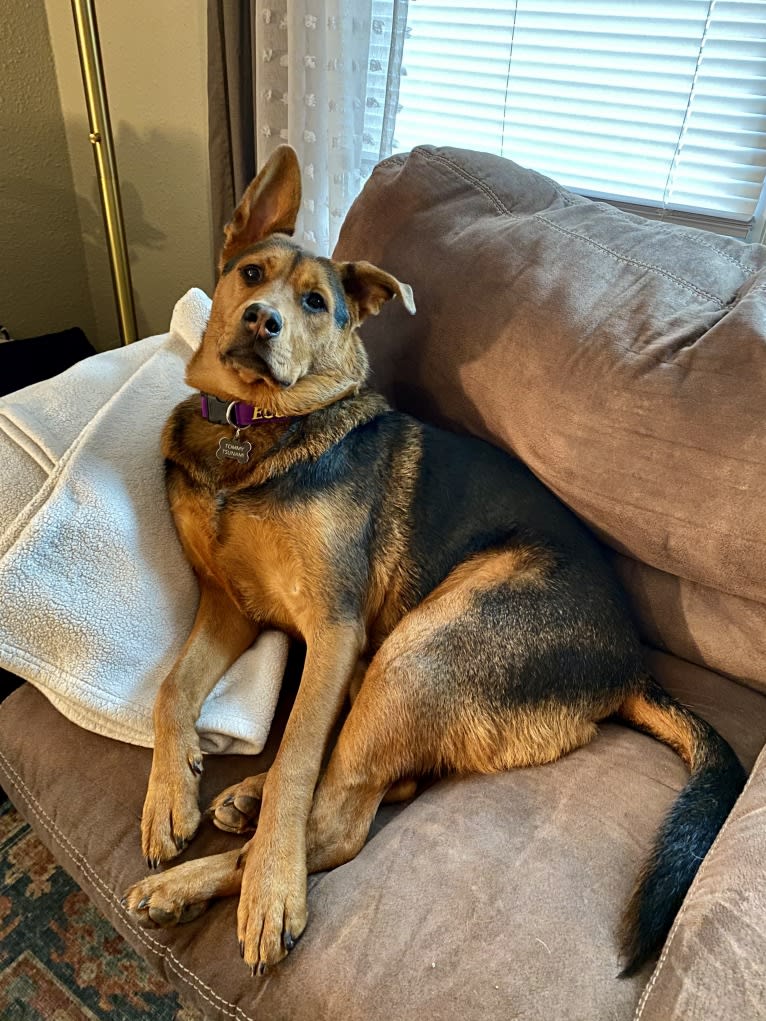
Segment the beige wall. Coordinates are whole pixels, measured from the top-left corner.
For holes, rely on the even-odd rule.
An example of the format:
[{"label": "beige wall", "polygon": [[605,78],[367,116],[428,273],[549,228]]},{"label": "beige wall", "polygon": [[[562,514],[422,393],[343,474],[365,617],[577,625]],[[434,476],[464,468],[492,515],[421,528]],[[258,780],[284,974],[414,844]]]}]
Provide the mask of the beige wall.
[{"label": "beige wall", "polygon": [[3,256],[0,277],[0,320],[16,338],[33,336],[80,325],[91,338],[95,331],[95,321],[74,184],[67,151],[67,142],[44,3],[40,0],[4,0],[0,5],[0,37],[3,41],[0,75],[0,232]]},{"label": "beige wall", "polygon": [[[206,4],[184,0],[96,0],[100,37],[121,188],[140,336],[166,331],[174,302],[192,285],[209,291],[213,284],[207,136],[206,59]],[[103,238],[103,231],[70,4],[61,0],[45,0],[53,48],[99,338],[105,347],[117,337],[111,281]]]},{"label": "beige wall", "polygon": [[[0,36],[3,40],[3,69],[0,81],[0,228],[3,237],[4,267],[0,279],[0,319],[19,337],[81,325],[98,349],[116,345],[118,338],[111,281],[70,4],[67,0],[1,0]],[[166,330],[174,302],[192,285],[209,291],[213,284],[207,131],[205,4],[177,0],[96,0],[103,56],[124,208],[140,337]]]}]

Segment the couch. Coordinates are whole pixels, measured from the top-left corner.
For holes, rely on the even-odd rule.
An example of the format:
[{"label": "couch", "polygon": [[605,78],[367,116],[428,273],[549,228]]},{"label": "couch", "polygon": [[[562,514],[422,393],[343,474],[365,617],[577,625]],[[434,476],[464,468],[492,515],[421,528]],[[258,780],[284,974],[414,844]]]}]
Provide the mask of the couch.
[{"label": "couch", "polygon": [[[412,319],[393,305],[363,328],[376,383],[396,406],[439,424],[477,434],[517,454],[594,529],[606,545],[638,616],[650,666],[661,683],[720,729],[751,774],[746,788],[698,873],[657,964],[620,980],[616,934],[622,909],[661,820],[687,778],[685,767],[670,749],[621,725],[606,723],[592,744],[549,766],[484,777],[451,777],[426,786],[409,804],[384,807],[363,852],[344,867],[310,878],[309,927],[289,958],[264,978],[252,978],[237,955],[234,901],[219,901],[202,918],[173,930],[134,928],[118,902],[124,889],[144,874],[138,830],[151,753],[78,729],[26,684],[0,707],[0,781],[41,838],[113,923],[183,996],[217,1021],[484,1021],[496,1018],[536,1021],[751,1021],[766,1017],[766,895],[761,873],[766,848],[766,452],[766,248],[642,218],[573,195],[546,178],[493,155],[424,147],[380,163],[347,217],[335,256],[369,259],[412,285],[419,313]],[[203,801],[241,776],[263,770],[272,758],[300,672],[301,651],[295,649],[267,747],[258,758],[210,757],[202,782]],[[184,855],[195,858],[238,842],[207,824]]]}]

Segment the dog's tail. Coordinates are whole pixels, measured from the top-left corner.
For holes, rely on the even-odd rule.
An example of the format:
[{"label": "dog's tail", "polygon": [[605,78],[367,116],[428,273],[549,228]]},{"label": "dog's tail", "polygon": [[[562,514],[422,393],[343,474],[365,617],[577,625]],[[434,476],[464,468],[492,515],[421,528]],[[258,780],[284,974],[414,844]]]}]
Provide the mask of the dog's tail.
[{"label": "dog's tail", "polygon": [[691,776],[663,823],[651,853],[640,875],[624,916],[622,931],[623,977],[630,976],[659,951],[701,862],[727,817],[745,783],[745,772],[727,742],[710,726],[668,695],[653,679],[647,677],[642,687],[625,699],[617,714],[631,725],[671,746],[689,766]]}]

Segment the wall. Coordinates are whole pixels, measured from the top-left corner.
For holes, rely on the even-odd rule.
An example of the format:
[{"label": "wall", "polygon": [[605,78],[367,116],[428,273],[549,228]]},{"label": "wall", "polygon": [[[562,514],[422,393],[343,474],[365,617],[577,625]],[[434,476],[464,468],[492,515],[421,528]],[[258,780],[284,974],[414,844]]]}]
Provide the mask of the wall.
[{"label": "wall", "polygon": [[97,331],[78,210],[44,2],[4,0],[0,5],[0,36],[3,40],[3,57],[0,75],[0,225],[3,247],[2,272],[0,276],[0,320],[16,338],[35,336],[79,324],[92,339]]},{"label": "wall", "polygon": [[[175,301],[192,285],[210,291],[213,284],[207,131],[206,64],[206,4],[174,0],[133,0],[117,3],[97,0],[97,13],[133,280],[139,337],[166,331]],[[105,242],[70,3],[59,0],[45,0],[78,211],[98,347],[114,346],[118,340],[111,280]]]}]

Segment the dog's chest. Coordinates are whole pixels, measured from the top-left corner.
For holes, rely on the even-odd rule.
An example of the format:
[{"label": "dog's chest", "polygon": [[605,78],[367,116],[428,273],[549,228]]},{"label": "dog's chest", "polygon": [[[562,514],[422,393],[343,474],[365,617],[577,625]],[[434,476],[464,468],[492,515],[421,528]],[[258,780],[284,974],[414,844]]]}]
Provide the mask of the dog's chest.
[{"label": "dog's chest", "polygon": [[316,604],[317,595],[298,542],[296,532],[288,528],[280,521],[241,511],[230,511],[220,523],[217,556],[221,568],[235,592],[238,605],[250,618],[306,636]]},{"label": "dog's chest", "polygon": [[229,500],[225,493],[213,494],[181,487],[172,494],[171,507],[178,532],[187,557],[197,572],[224,590],[232,600],[250,619],[277,626],[306,637],[327,604],[320,580],[326,577],[326,552],[322,549],[321,528],[308,529],[301,513],[271,513],[262,505]]}]

